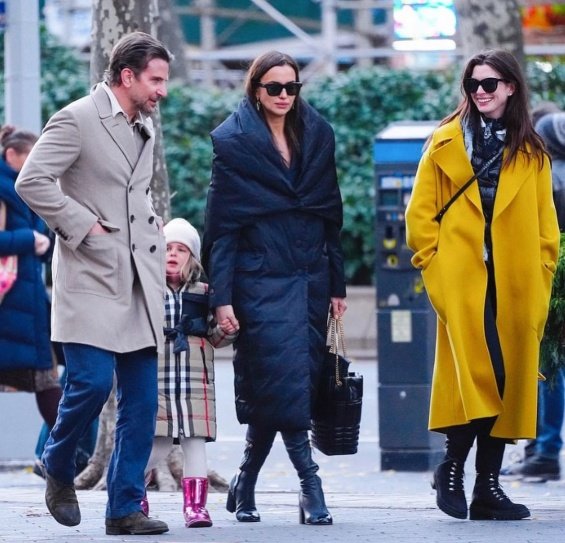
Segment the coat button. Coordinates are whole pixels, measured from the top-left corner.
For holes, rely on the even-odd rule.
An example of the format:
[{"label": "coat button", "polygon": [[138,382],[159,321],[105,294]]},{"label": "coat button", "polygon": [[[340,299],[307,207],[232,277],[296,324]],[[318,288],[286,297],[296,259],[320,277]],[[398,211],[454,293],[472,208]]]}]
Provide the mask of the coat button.
[{"label": "coat button", "polygon": [[149,250],[150,250],[151,253],[154,253],[156,250],[158,248],[154,245],[152,245]]},{"label": "coat button", "polygon": [[131,185],[128,190],[130,193],[133,191],[133,187]]},{"label": "coat button", "polygon": [[146,194],[149,194],[150,190],[150,187],[147,187],[146,190]]},{"label": "coat button", "polygon": [[148,220],[149,224],[153,224],[155,220],[155,217],[154,216],[150,216]]},{"label": "coat button", "polygon": [[133,252],[134,251],[136,250],[136,245],[134,244],[133,243],[131,247]]},{"label": "coat button", "polygon": [[130,222],[133,223],[135,219],[135,216],[132,214],[130,217]]}]

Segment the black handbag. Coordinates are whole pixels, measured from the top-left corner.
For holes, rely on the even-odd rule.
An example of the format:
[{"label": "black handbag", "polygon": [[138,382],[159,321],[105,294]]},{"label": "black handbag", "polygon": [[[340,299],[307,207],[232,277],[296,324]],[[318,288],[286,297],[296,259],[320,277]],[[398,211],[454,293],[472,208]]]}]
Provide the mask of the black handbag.
[{"label": "black handbag", "polygon": [[207,337],[208,327],[209,301],[208,293],[200,294],[183,291],[182,297],[181,323],[183,327],[183,331],[188,335],[203,337]]},{"label": "black handbag", "polygon": [[[312,445],[326,455],[342,455],[355,454],[358,448],[359,434],[361,418],[363,390],[363,377],[360,373],[349,372],[349,361],[346,354],[344,341],[343,324],[341,320],[330,317],[328,328],[330,343],[324,361],[319,389],[313,410],[311,437]],[[340,343],[343,356],[338,354],[338,342]]]}]

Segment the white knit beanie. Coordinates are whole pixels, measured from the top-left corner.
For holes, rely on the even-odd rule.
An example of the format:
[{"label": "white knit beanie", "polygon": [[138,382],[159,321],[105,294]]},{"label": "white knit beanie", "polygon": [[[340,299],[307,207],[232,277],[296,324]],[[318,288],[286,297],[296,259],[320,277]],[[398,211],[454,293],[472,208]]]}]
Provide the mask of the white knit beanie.
[{"label": "white knit beanie", "polygon": [[164,227],[164,231],[166,242],[167,244],[175,242],[183,244],[189,248],[194,258],[198,261],[200,261],[201,242],[200,237],[196,229],[186,220],[182,218],[176,218],[169,221]]}]

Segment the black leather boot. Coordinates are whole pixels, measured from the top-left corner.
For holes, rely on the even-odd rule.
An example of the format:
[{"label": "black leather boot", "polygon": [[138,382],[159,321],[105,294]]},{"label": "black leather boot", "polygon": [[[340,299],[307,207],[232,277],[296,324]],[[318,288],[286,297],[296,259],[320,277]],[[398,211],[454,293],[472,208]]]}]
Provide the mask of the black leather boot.
[{"label": "black leather boot", "polygon": [[229,486],[226,507],[229,512],[236,512],[236,519],[240,522],[260,522],[260,517],[255,504],[255,487],[259,472],[270,451],[276,432],[268,430],[264,432],[250,426],[247,433],[247,443],[239,470],[232,479]]},{"label": "black leather boot", "polygon": [[525,518],[530,517],[530,512],[525,505],[513,503],[506,495],[500,485],[498,473],[478,473],[476,478],[470,510],[470,520],[519,520]]},{"label": "black leather boot", "polygon": [[282,432],[282,437],[291,461],[296,469],[300,480],[301,490],[299,496],[299,521],[301,524],[316,525],[331,525],[333,521],[332,517],[327,508],[325,503],[321,480],[316,474],[319,468],[317,464],[312,460],[310,444],[306,430],[296,432]]},{"label": "black leather boot", "polygon": [[463,479],[464,475],[464,464],[458,461],[451,459],[447,459],[437,466],[434,472],[432,487],[436,490],[436,502],[439,509],[448,515],[460,519],[466,519],[468,510],[464,489]]}]

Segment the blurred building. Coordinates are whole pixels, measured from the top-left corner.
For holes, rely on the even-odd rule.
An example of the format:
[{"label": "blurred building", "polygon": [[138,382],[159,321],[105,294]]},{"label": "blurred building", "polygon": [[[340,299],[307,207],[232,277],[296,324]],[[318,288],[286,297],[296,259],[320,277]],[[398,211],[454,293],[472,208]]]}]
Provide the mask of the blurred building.
[{"label": "blurred building", "polygon": [[[161,9],[172,8],[181,28],[186,44],[186,55],[192,80],[210,83],[227,82],[232,78],[239,80],[243,68],[261,51],[276,48],[289,53],[302,64],[305,78],[317,73],[331,74],[354,65],[385,63],[394,67],[410,67],[416,69],[441,68],[457,59],[457,18],[453,0],[292,0],[157,0]],[[520,0],[523,17],[526,54],[565,54],[565,4],[534,0]],[[49,29],[66,43],[84,50],[89,48],[91,0],[41,0],[46,23]]]}]

